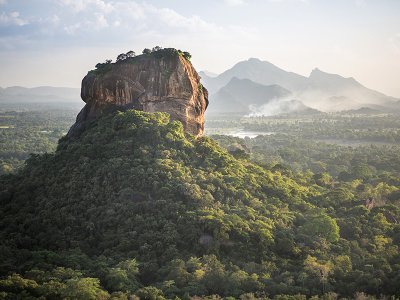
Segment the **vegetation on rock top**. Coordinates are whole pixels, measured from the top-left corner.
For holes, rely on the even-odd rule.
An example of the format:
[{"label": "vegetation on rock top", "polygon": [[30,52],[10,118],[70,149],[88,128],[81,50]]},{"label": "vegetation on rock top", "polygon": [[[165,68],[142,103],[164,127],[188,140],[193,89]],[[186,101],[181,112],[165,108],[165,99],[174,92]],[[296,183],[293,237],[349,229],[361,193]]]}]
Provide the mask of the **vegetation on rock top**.
[{"label": "vegetation on rock top", "polygon": [[151,49],[145,48],[140,55],[136,55],[135,51],[131,50],[126,53],[122,53],[117,56],[115,64],[114,62],[113,64],[111,59],[107,59],[104,63],[100,63],[96,64],[96,69],[88,72],[96,74],[104,74],[111,70],[112,65],[124,62],[125,63],[133,63],[145,57],[149,57],[150,56],[158,59],[170,57],[175,57],[180,56],[184,57],[188,61],[190,61],[192,55],[188,52],[173,48],[164,48],[157,46]]}]

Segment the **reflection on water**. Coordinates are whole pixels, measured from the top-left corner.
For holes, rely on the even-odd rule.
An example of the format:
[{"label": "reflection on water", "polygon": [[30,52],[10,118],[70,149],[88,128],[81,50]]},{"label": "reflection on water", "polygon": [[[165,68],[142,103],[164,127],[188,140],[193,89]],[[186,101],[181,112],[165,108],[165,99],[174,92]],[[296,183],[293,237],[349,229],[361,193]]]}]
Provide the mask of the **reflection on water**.
[{"label": "reflection on water", "polygon": [[250,131],[246,131],[239,129],[241,130],[236,130],[226,133],[226,135],[242,138],[248,137],[249,138],[254,138],[260,135],[264,135],[262,136],[268,135],[272,135],[276,133],[274,132],[260,132]]}]

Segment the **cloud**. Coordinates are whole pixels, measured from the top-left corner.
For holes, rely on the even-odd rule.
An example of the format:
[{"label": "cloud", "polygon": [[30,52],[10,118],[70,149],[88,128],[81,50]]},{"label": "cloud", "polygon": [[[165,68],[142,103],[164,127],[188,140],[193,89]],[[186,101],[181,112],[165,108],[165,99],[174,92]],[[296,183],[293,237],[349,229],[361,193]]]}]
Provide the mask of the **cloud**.
[{"label": "cloud", "polygon": [[7,0],[0,0],[0,5],[3,5],[7,3]]},{"label": "cloud", "polygon": [[21,26],[29,24],[30,23],[26,20],[20,17],[20,13],[16,11],[8,13],[4,12],[3,11],[0,15],[0,25],[11,26],[9,25],[14,25]]},{"label": "cloud", "polygon": [[180,28],[185,29],[191,31],[207,31],[218,30],[218,26],[214,24],[205,21],[198,16],[195,15],[190,17],[186,17],[169,8],[165,8],[159,9],[155,7],[148,8],[148,10],[157,17],[160,22],[169,27],[174,28]]},{"label": "cloud", "polygon": [[35,14],[27,7],[25,11],[21,11],[23,16],[27,15],[30,17],[24,18],[18,13],[1,13],[0,18],[0,32],[9,37],[6,42],[0,43],[0,49],[20,49],[28,43],[27,49],[40,49],[46,46],[79,47],[95,47],[108,46],[119,47],[128,43],[145,44],[156,42],[165,46],[175,46],[187,43],[188,39],[193,39],[193,43],[226,43],[237,44],[237,40],[248,41],[254,38],[257,33],[254,29],[243,26],[223,25],[207,21],[198,15],[184,15],[170,8],[161,7],[143,2],[120,0],[109,1],[101,0],[54,0],[48,4],[44,4],[36,10]]},{"label": "cloud", "polygon": [[105,13],[109,13],[114,10],[114,9],[113,5],[102,0],[59,0],[59,3],[65,6],[70,7],[76,12],[80,12],[84,11],[89,8],[94,8],[99,10]]},{"label": "cloud", "polygon": [[229,6],[239,6],[245,4],[246,4],[246,0],[224,0],[224,3]]},{"label": "cloud", "polygon": [[109,27],[109,24],[106,18],[103,14],[99,13],[95,13],[95,18],[92,20],[87,20],[83,22],[78,22],[74,24],[67,26],[64,27],[65,32],[70,35],[74,35],[78,32],[87,31],[98,31],[103,29]]}]

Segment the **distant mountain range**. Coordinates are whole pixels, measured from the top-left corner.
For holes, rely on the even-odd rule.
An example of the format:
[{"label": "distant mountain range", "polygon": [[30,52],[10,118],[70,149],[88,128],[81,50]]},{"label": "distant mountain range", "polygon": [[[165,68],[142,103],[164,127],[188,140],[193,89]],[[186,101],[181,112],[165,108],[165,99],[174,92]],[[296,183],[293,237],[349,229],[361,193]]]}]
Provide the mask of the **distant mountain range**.
[{"label": "distant mountain range", "polygon": [[[238,63],[218,76],[211,76],[205,72],[199,72],[203,83],[209,91],[209,113],[221,113],[229,111],[246,114],[257,113],[268,115],[277,113],[276,102],[284,102],[281,113],[296,113],[296,111],[283,110],[290,107],[289,102],[294,100],[301,113],[320,111],[328,112],[332,111],[355,110],[366,107],[379,111],[387,111],[400,110],[400,100],[365,87],[353,78],[346,78],[339,75],[327,73],[315,68],[308,77],[283,70],[269,62],[253,58],[249,59]],[[275,111],[270,111],[273,106]]]},{"label": "distant mountain range", "polygon": [[78,88],[55,87],[45,86],[30,88],[23,87],[17,86],[13,86],[15,87],[0,88],[0,103],[55,103],[59,102],[66,103],[82,103],[80,95],[80,89]]},{"label": "distant mountain range", "polygon": [[[365,87],[353,78],[346,78],[336,74],[327,73],[315,68],[308,77],[283,70],[269,62],[253,58],[240,62],[219,75],[206,71],[199,72],[203,85],[209,90],[209,104],[206,114],[232,113],[246,115],[305,114],[315,113],[319,111],[325,112],[340,111],[356,111],[362,108],[368,108],[370,112],[400,112],[400,100],[383,94]],[[45,86],[30,88],[15,86],[16,87],[0,88],[0,104],[47,103],[54,105],[61,103],[83,104],[80,95],[80,88],[55,87]]]}]

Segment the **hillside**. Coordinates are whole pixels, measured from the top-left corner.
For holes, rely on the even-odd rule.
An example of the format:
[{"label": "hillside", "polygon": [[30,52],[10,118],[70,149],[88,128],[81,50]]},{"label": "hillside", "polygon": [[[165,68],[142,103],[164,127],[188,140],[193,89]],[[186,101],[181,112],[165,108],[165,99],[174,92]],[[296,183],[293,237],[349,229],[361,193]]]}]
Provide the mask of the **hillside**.
[{"label": "hillside", "polygon": [[[384,219],[383,209],[370,211],[342,191],[330,191],[301,178],[280,171],[264,169],[247,161],[242,151],[233,151],[233,156],[221,148],[211,139],[185,136],[181,122],[169,122],[167,114],[128,110],[107,115],[88,123],[79,137],[61,139],[55,154],[34,155],[17,175],[1,177],[1,206],[0,219],[1,257],[0,274],[7,277],[0,281],[0,291],[5,295],[43,296],[55,299],[63,297],[86,299],[108,299],[110,294],[120,299],[134,293],[143,299],[157,299],[199,295],[238,296],[246,292],[260,295],[297,294],[312,295],[330,291],[349,296],[360,290],[373,294],[378,291],[399,295],[398,282],[398,228]],[[363,246],[356,241],[362,237],[367,239],[373,233],[389,243],[371,251],[368,245]],[[347,198],[339,214],[322,208],[330,201],[335,202]],[[371,280],[378,269],[385,271],[376,287],[364,284],[362,280]],[[355,235],[348,229],[355,224],[361,230]],[[391,214],[399,218],[400,214],[391,208]],[[367,269],[366,264],[374,265],[374,269]],[[348,287],[347,280],[355,283]]]},{"label": "hillside", "polygon": [[[290,179],[234,158],[208,138],[194,139],[185,137],[181,123],[168,121],[168,116],[161,113],[149,114],[132,110],[102,118],[95,122],[76,140],[62,139],[55,154],[35,156],[28,160],[27,165],[18,175],[2,178],[1,203],[2,276],[12,271],[23,273],[38,268],[47,271],[60,267],[72,268],[91,276],[100,277],[102,284],[110,291],[134,291],[139,286],[175,280],[178,291],[194,294],[212,293],[235,294],[252,288],[241,287],[236,291],[217,285],[207,278],[220,268],[229,268],[229,274],[235,270],[229,263],[241,265],[252,264],[262,269],[261,262],[271,256],[275,231],[281,227],[292,227],[296,212],[287,207],[300,207],[309,210],[302,199],[310,193],[309,189],[300,186]],[[140,271],[136,276],[137,284],[133,287],[109,278],[122,262],[134,259],[139,262]],[[184,260],[193,263],[191,275],[185,271],[186,278],[175,278],[174,271]],[[217,269],[201,276],[202,264],[208,264]],[[245,280],[261,287],[261,283],[242,272]],[[193,285],[187,286],[190,277]]]}]

